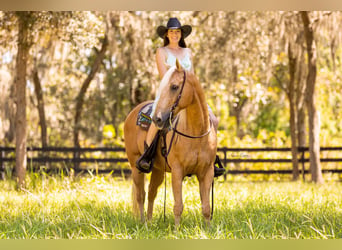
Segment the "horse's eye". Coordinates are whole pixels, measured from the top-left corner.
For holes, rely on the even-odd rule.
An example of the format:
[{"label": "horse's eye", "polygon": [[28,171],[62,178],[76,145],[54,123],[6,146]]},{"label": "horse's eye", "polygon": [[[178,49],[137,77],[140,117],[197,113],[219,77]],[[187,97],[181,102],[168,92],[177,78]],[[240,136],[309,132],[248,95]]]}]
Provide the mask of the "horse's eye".
[{"label": "horse's eye", "polygon": [[171,85],[171,90],[175,90],[174,91],[178,89],[180,87],[177,85]]}]

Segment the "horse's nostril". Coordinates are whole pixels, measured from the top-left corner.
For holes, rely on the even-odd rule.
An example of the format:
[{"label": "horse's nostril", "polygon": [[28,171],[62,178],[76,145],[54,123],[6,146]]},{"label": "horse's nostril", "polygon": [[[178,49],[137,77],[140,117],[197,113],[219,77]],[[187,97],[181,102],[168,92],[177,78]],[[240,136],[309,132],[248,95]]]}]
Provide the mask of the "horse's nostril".
[{"label": "horse's nostril", "polygon": [[159,112],[160,113],[155,114],[152,119],[155,125],[160,129],[166,128],[167,124],[168,126],[168,121],[170,113],[168,112],[163,113]]},{"label": "horse's nostril", "polygon": [[156,126],[160,129],[164,128],[165,124],[166,126],[166,122],[167,118],[166,115],[165,115],[161,113],[157,114],[155,114],[152,119]]}]

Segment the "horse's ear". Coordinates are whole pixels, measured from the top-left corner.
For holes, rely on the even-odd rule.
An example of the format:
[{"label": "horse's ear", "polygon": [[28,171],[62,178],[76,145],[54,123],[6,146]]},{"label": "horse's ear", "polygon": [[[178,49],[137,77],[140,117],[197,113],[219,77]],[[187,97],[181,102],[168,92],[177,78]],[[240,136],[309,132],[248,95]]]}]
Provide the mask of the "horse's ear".
[{"label": "horse's ear", "polygon": [[182,69],[182,67],[179,62],[177,58],[176,59],[176,67],[178,71],[181,71]]}]

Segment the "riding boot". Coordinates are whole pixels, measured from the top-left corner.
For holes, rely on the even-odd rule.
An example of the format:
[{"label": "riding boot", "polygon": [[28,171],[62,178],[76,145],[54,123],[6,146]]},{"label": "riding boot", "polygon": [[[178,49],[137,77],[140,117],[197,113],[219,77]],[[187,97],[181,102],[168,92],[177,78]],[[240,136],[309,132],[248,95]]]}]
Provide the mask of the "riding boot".
[{"label": "riding boot", "polygon": [[225,172],[225,170],[220,159],[219,158],[217,154],[216,157],[214,164],[214,177],[218,177],[224,174]]},{"label": "riding boot", "polygon": [[136,163],[136,165],[137,169],[144,173],[149,173],[152,171],[155,153],[157,148],[158,142],[160,136],[160,132],[158,131],[153,140],[150,146],[147,145],[145,141],[145,149],[144,153],[140,156]]}]

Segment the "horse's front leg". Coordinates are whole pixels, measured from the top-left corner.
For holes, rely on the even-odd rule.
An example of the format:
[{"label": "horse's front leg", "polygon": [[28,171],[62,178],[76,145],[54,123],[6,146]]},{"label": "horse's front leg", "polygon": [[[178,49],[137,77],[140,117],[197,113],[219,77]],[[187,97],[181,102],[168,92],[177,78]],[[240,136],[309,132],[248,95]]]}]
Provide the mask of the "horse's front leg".
[{"label": "horse's front leg", "polygon": [[177,168],[172,168],[172,187],[174,199],[174,210],[175,222],[175,226],[178,227],[180,223],[181,215],[183,211],[182,191],[182,184],[183,178],[184,178],[182,169],[179,167]]},{"label": "horse's front leg", "polygon": [[162,183],[164,179],[164,171],[161,170],[157,168],[154,168],[151,175],[151,178],[149,186],[148,197],[148,202],[147,219],[149,220],[152,218],[154,202],[157,194],[157,191],[159,187]]},{"label": "horse's front leg", "polygon": [[212,168],[203,176],[198,176],[199,186],[200,190],[200,194],[202,206],[202,213],[204,217],[205,221],[208,227],[210,224],[210,215],[211,217],[210,210],[210,193],[212,182],[213,184],[214,172]]}]

